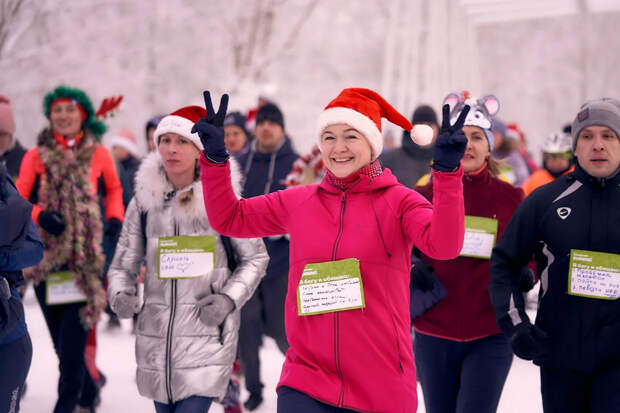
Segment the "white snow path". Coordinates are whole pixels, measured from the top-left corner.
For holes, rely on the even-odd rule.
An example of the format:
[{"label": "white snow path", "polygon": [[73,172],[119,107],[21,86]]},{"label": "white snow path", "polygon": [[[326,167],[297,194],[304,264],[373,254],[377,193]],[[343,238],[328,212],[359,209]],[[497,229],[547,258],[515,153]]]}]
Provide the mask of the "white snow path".
[{"label": "white snow path", "polygon": [[[135,382],[134,336],[130,333],[131,321],[123,322],[122,328],[111,331],[105,329],[107,319],[105,315],[99,325],[97,364],[107,377],[107,384],[102,390],[102,401],[97,413],[142,413],[155,412],[152,401],[142,397],[138,393]],[[58,362],[42,314],[34,296],[32,288],[29,288],[25,298],[25,308],[28,326],[33,341],[33,358],[27,382],[28,388],[19,410],[23,413],[44,413],[52,411],[56,397],[58,374]],[[542,412],[538,368],[531,363],[515,357],[501,398],[498,413]],[[263,394],[265,400],[255,413],[272,413],[276,411],[276,398],[275,389],[284,357],[280,353],[273,340],[266,338],[261,351],[261,372],[265,387]],[[419,405],[418,412],[425,413],[421,389],[418,384]],[[220,413],[224,410],[219,404],[213,404],[209,413]],[[241,396],[242,402],[248,397],[244,389]]]}]

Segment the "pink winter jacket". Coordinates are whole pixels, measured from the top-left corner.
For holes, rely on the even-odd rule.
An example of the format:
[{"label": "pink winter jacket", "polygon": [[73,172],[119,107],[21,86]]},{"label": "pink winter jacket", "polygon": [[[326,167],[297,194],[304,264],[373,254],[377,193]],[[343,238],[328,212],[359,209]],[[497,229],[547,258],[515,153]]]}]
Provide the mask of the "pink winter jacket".
[{"label": "pink winter jacket", "polygon": [[[333,186],[325,178],[320,184],[297,187],[247,199],[237,200],[230,184],[229,163],[213,164],[202,156],[201,161],[205,203],[209,221],[218,233],[236,237],[261,237],[290,233],[290,268],[285,309],[286,332],[290,347],[286,356],[278,386],[288,386],[330,405],[363,412],[415,412],[417,408],[416,379],[410,332],[409,298],[410,254],[414,245],[427,255],[439,259],[453,259],[461,251],[464,234],[464,207],[462,181],[462,168],[452,173],[434,173],[434,206],[416,192],[400,184],[388,169],[374,179],[362,175],[360,180],[345,192]],[[365,308],[310,316],[298,316],[296,291],[305,264],[345,259],[355,258],[359,259],[365,298]]]}]

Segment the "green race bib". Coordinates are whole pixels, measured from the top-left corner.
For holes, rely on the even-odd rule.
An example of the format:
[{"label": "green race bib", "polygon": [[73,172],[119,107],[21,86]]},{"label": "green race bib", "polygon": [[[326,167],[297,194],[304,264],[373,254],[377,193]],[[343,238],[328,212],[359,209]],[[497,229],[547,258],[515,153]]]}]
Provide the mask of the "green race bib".
[{"label": "green race bib", "polygon": [[302,316],[327,313],[361,308],[365,307],[363,288],[358,259],[353,258],[336,261],[308,264],[304,268],[297,292],[298,315]]},{"label": "green race bib", "polygon": [[620,297],[620,254],[605,253],[572,249],[570,256],[568,290],[568,294],[573,295],[599,299],[614,300]]},{"label": "green race bib", "polygon": [[59,272],[51,273],[46,280],[46,305],[60,305],[87,301],[87,298],[84,294],[78,287],[76,283],[74,274],[70,271]]},{"label": "green race bib", "polygon": [[494,247],[498,231],[498,222],[496,219],[481,217],[469,216],[465,216],[465,234],[463,246],[460,256],[486,259],[490,259],[493,247]]},{"label": "green race bib", "polygon": [[215,236],[173,236],[171,237],[159,237],[158,242],[158,278],[162,280],[169,279],[188,279],[201,277],[212,271],[215,267]]}]

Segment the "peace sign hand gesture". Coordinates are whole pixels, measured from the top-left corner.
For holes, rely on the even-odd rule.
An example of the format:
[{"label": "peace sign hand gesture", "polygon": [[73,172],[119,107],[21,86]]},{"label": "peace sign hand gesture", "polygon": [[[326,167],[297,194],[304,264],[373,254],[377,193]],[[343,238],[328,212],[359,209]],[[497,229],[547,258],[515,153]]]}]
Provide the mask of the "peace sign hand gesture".
[{"label": "peace sign hand gesture", "polygon": [[223,126],[228,104],[229,96],[225,93],[221,99],[217,114],[214,109],[209,91],[203,91],[206,112],[206,116],[198,120],[192,128],[191,133],[198,133],[204,148],[204,155],[211,161],[217,163],[224,163],[229,157],[225,146],[224,139],[225,135]]},{"label": "peace sign hand gesture", "polygon": [[443,108],[442,126],[434,147],[434,155],[433,168],[438,171],[443,172],[453,172],[459,167],[460,161],[464,154],[468,141],[462,129],[465,120],[470,109],[470,105],[465,105],[454,125],[450,125],[450,106],[446,103]]}]

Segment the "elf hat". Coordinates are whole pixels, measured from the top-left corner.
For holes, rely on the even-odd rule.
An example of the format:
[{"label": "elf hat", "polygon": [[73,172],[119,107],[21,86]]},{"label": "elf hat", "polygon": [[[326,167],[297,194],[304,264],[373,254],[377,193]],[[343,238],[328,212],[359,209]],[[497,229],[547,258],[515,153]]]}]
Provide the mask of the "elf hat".
[{"label": "elf hat", "polygon": [[346,88],[328,104],[319,116],[317,124],[317,135],[320,149],[321,147],[321,133],[327,126],[340,123],[344,123],[353,127],[365,136],[371,146],[371,161],[376,160],[383,150],[383,143],[381,119],[384,118],[408,131],[412,129],[411,123],[382,97],[377,93],[371,90],[363,88]]},{"label": "elf hat", "polygon": [[157,148],[159,144],[159,137],[164,134],[169,133],[175,133],[191,141],[199,150],[203,151],[203,145],[197,133],[191,133],[191,130],[195,123],[201,118],[206,116],[206,110],[199,106],[187,106],[177,110],[162,118],[154,132],[153,139]]},{"label": "elf hat", "polygon": [[45,116],[49,119],[52,106],[58,102],[68,100],[80,110],[83,120],[83,128],[88,130],[94,134],[97,141],[99,141],[101,137],[106,131],[106,127],[104,123],[97,119],[96,114],[89,97],[83,90],[63,85],[61,85],[46,94],[43,101],[43,108]]},{"label": "elf hat", "polygon": [[111,148],[118,146],[123,148],[127,150],[132,156],[137,157],[139,156],[139,150],[137,145],[137,141],[135,136],[132,132],[128,130],[122,129],[109,138],[108,142],[108,146]]}]

